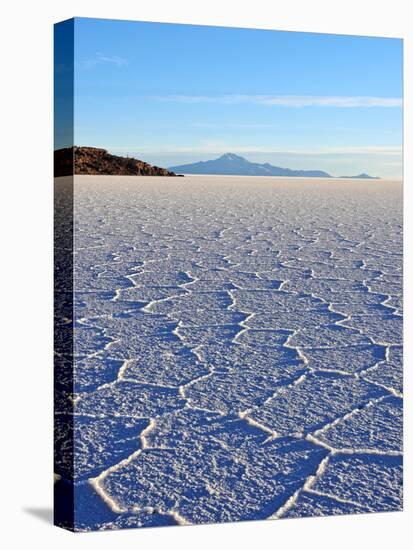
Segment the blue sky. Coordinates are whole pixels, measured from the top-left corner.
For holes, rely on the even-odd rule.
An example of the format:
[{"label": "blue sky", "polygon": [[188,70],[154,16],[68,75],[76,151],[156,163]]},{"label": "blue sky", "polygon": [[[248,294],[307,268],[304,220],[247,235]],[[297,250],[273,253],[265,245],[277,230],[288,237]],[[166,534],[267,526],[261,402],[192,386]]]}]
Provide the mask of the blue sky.
[{"label": "blue sky", "polygon": [[320,168],[336,175],[366,172],[386,177],[400,177],[402,169],[402,41],[397,39],[328,35],[305,33],[105,20],[79,18],[75,22],[75,144],[104,147],[115,153],[132,155],[149,162],[164,166],[209,159],[226,152],[238,153],[253,161],[267,162],[291,168]]}]

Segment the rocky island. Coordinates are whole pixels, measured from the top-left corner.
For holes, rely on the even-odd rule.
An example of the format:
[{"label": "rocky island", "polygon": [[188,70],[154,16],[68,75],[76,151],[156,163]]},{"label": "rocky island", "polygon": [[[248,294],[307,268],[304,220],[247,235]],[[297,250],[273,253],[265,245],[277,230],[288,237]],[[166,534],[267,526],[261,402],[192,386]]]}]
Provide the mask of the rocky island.
[{"label": "rocky island", "polygon": [[175,173],[164,168],[157,167],[137,159],[129,157],[124,157],[110,154],[107,150],[100,148],[76,146],[72,147],[55,150],[54,155],[54,173],[55,177],[71,175],[89,175],[144,176],[176,176]]}]

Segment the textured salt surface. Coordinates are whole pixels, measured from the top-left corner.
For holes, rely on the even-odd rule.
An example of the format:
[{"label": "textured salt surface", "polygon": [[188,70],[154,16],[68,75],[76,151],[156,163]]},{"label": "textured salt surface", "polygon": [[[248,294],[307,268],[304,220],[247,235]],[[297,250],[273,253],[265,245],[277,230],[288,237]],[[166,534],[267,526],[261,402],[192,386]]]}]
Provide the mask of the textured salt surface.
[{"label": "textured salt surface", "polygon": [[[76,529],[81,530],[396,510],[401,509],[402,364],[402,254],[401,183],[380,181],[287,180],[268,178],[181,178],[79,177],[75,178],[75,412]],[[63,439],[69,422],[64,405],[69,396],[63,382],[60,397],[62,409],[56,435]],[[73,457],[63,453],[57,473],[62,484]]]}]

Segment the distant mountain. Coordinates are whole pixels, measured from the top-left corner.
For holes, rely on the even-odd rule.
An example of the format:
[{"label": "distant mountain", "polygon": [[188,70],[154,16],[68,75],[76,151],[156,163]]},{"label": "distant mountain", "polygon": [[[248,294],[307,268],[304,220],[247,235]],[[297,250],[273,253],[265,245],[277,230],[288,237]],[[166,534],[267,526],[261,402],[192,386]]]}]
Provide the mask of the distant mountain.
[{"label": "distant mountain", "polygon": [[176,176],[176,174],[166,169],[151,165],[143,161],[132,158],[113,155],[104,149],[92,147],[82,147],[74,146],[74,147],[59,149],[54,152],[54,167],[55,177],[77,174],[80,175],[125,175],[148,176]]},{"label": "distant mountain", "polygon": [[363,173],[358,175],[352,176],[340,176],[340,178],[349,179],[380,179],[379,177],[375,176],[371,176],[365,173]]},{"label": "distant mountain", "polygon": [[[176,173],[185,174],[237,175],[254,176],[272,176],[295,177],[320,177],[331,178],[332,176],[326,172],[319,170],[294,170],[275,166],[268,163],[263,164],[251,162],[240,156],[228,152],[217,159],[170,167],[169,169]],[[358,176],[348,176],[351,178],[372,178],[366,174]]]},{"label": "distant mountain", "polygon": [[268,163],[263,164],[251,162],[240,156],[231,153],[227,153],[214,160],[205,161],[189,164],[176,166],[168,168],[177,173],[196,174],[233,175],[266,176],[317,177],[331,177],[328,173],[317,170],[292,170],[275,166]]}]

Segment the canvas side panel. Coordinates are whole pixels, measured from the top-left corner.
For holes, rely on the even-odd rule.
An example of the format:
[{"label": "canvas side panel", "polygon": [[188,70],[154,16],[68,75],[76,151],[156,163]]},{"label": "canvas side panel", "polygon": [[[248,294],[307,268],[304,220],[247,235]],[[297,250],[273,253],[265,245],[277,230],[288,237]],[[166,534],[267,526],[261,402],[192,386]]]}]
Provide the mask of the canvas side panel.
[{"label": "canvas side panel", "polygon": [[74,530],[74,441],[73,418],[73,359],[74,355],[73,332],[73,224],[74,188],[73,172],[74,68],[74,19],[56,24],[54,28],[54,208],[54,346],[55,350],[54,371],[54,503],[54,524],[70,530]]}]

